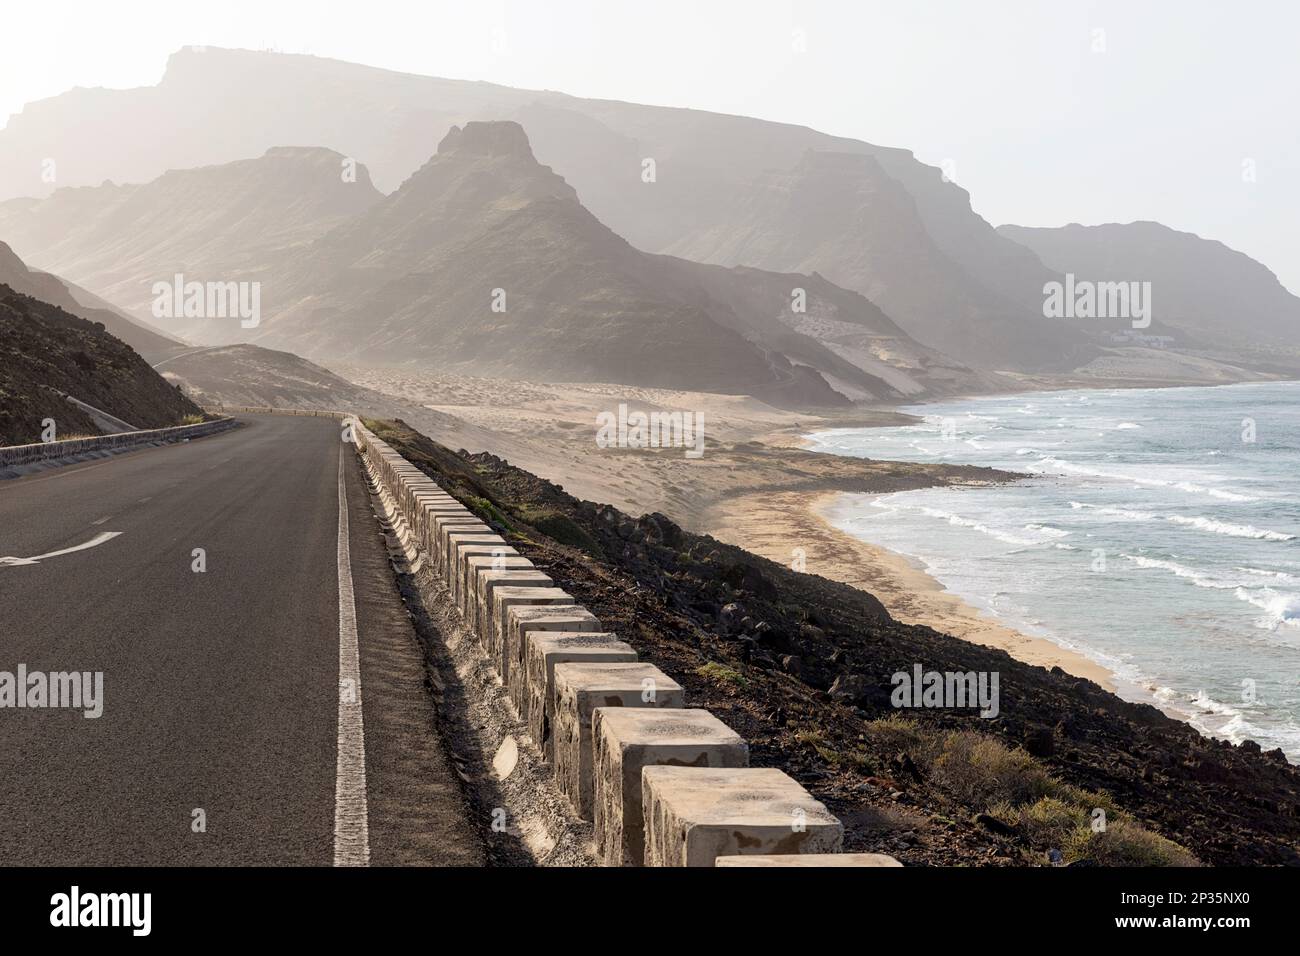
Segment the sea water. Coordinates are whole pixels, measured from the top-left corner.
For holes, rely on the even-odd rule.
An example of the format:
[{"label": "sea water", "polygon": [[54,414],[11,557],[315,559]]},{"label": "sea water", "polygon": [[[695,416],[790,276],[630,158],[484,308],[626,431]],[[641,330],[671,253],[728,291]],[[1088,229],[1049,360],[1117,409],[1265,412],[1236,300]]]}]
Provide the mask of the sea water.
[{"label": "sea water", "polygon": [[900,427],[828,430],[808,436],[814,451],[877,459],[986,465],[1030,474],[1026,480],[1000,486],[936,488],[882,495],[844,495],[827,514],[834,525],[865,540],[916,559],[947,589],[1010,626],[1080,652],[1114,672],[1122,696],[1157,704],[1207,733],[1237,742],[1248,738],[1300,761],[1300,383],[1255,383],[1211,388],[1073,390],[987,397],[904,408],[924,420]]}]

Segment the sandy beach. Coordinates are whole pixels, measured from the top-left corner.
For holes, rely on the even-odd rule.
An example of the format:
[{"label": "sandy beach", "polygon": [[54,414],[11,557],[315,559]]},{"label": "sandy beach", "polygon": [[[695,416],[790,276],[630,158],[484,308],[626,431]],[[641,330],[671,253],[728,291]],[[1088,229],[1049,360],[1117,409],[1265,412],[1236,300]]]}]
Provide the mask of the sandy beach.
[{"label": "sandy beach", "polygon": [[1116,689],[1113,675],[1101,665],[1043,638],[1027,635],[997,622],[943,588],[940,583],[906,557],[862,541],[834,527],[822,513],[841,493],[824,491],[771,493],[730,500],[708,513],[708,532],[719,539],[788,565],[796,558],[795,549],[802,549],[806,570],[873,593],[897,619],[906,623],[924,625],[968,641],[1002,649],[1023,662],[1049,668],[1056,665],[1070,674],[1092,680],[1110,690]]}]

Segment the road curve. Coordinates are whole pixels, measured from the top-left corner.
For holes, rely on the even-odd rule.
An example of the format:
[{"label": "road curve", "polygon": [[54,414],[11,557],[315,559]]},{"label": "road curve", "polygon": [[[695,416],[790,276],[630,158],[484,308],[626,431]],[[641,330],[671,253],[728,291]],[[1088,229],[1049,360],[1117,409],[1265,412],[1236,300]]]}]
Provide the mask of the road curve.
[{"label": "road curve", "polygon": [[[0,672],[103,672],[103,713],[91,720],[75,709],[0,707],[0,864],[281,864],[332,865],[335,861],[340,728],[340,581],[345,563],[353,580],[364,736],[364,791],[370,864],[479,864],[483,855],[455,774],[438,737],[421,655],[395,587],[355,455],[332,418],[247,416],[239,429],[192,442],[148,449],[0,483]],[[347,537],[340,542],[340,475],[346,486]],[[196,549],[202,549],[206,570],[196,571]]]}]

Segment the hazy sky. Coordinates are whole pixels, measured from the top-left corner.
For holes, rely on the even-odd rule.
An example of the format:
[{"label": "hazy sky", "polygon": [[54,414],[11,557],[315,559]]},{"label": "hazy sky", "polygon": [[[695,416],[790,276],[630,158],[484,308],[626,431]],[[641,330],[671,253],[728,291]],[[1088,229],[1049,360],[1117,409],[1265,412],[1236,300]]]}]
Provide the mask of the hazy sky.
[{"label": "hazy sky", "polygon": [[542,2],[391,0],[289,2],[228,0],[218,3],[45,0],[6,4],[0,36],[0,116],[74,86],[130,87],[157,83],[169,54],[187,43],[310,53],[404,71],[656,104],[693,107],[786,121],[914,151],[921,160],[948,168],[990,222],[1046,225],[1152,219],[1222,241],[1261,260],[1300,293],[1300,245],[1294,237],[1300,210],[1300,5],[1294,0],[891,0],[887,2],[546,0]]}]

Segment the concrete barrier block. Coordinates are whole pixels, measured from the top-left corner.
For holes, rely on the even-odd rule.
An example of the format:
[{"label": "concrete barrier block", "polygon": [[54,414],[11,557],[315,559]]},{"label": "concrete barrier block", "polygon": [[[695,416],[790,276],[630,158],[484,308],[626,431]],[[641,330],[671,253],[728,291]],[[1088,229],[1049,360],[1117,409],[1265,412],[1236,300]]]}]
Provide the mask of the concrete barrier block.
[{"label": "concrete barrier block", "polygon": [[[500,575],[543,574],[531,562],[525,567],[497,567],[489,566],[479,569],[472,582],[474,591],[466,591],[460,603],[464,605],[463,615],[466,627],[477,635],[486,650],[492,643],[482,634],[491,610],[491,591],[501,583],[510,583],[510,579],[494,578],[489,585],[487,575]],[[550,579],[518,578],[521,588],[526,582],[536,587],[548,587],[555,582]],[[483,545],[475,543],[464,546],[479,548]]]},{"label": "concrete barrier block", "polygon": [[521,555],[513,547],[467,544],[459,549],[460,560],[458,573],[454,576],[451,590],[453,599],[468,621],[470,615],[477,611],[476,602],[468,599],[469,595],[477,595],[476,575],[479,569],[492,570],[528,570],[534,568],[533,562]]},{"label": "concrete barrier block", "polygon": [[468,510],[457,504],[448,504],[419,501],[413,511],[417,524],[417,529],[423,541],[427,541],[432,530],[435,517],[439,515],[459,515],[465,517],[473,517]]},{"label": "concrete barrier block", "polygon": [[435,556],[437,566],[441,572],[445,566],[448,536],[453,533],[493,534],[492,529],[478,519],[471,516],[436,516],[431,554]]},{"label": "concrete barrier block", "polygon": [[748,766],[748,746],[736,732],[706,710],[692,709],[597,708],[593,715],[593,806],[596,846],[606,866],[642,865],[644,860],[644,832],[642,806],[642,769],[658,765],[717,768],[743,768]]},{"label": "concrete barrier block", "polygon": [[492,589],[489,601],[480,603],[479,638],[496,666],[504,684],[508,679],[508,663],[504,656],[504,637],[498,624],[513,606],[569,606],[574,604],[574,598],[561,589],[552,587],[523,587],[503,586]]},{"label": "concrete barrier block", "polygon": [[466,532],[453,529],[447,536],[447,546],[442,569],[443,581],[449,588],[459,573],[463,548],[474,546],[505,546],[505,539],[487,529],[481,532],[476,529]]},{"label": "concrete barrier block", "polygon": [[665,766],[649,766],[642,771],[642,792],[646,866],[713,866],[717,857],[746,854],[773,855],[838,852],[842,843],[843,828],[840,822],[799,784],[783,772],[774,768],[723,769]]},{"label": "concrete barrier block", "polygon": [[552,733],[555,777],[560,788],[569,798],[579,816],[589,821],[592,817],[592,714],[599,707],[680,708],[684,702],[684,690],[654,665],[645,663],[560,663],[554,667],[554,685]]},{"label": "concrete barrier block", "polygon": [[442,551],[440,540],[441,535],[445,533],[447,528],[454,527],[461,530],[474,529],[480,529],[484,533],[490,533],[490,529],[468,513],[446,513],[432,515],[432,526],[428,528],[427,535],[426,548],[440,566],[440,558]]},{"label": "concrete barrier block", "polygon": [[502,624],[504,640],[502,653],[509,659],[507,689],[522,719],[527,721],[529,703],[526,648],[527,642],[535,632],[601,632],[603,628],[599,620],[585,608],[576,605],[555,607],[518,607],[510,609]]},{"label": "concrete barrier block", "polygon": [[714,863],[718,867],[902,867],[902,863],[893,857],[884,854],[846,853],[815,854],[802,854],[719,856]]},{"label": "concrete barrier block", "polygon": [[636,652],[612,633],[561,630],[557,631],[526,631],[524,645],[525,662],[524,671],[527,688],[524,718],[528,726],[530,735],[549,762],[553,760],[551,725],[553,708],[554,668],[558,663],[625,663],[638,661]]}]

